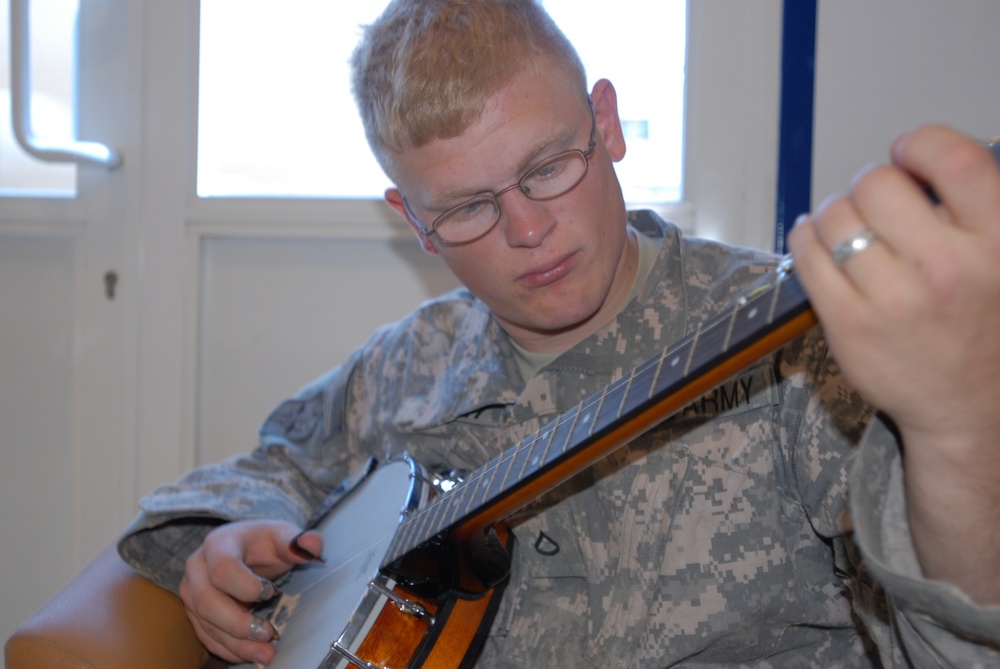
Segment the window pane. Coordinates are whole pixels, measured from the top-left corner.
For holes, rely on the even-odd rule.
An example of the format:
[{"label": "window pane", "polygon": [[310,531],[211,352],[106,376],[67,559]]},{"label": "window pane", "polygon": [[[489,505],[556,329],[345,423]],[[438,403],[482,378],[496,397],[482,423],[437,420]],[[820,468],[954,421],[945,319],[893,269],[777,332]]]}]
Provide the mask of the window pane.
[{"label": "window pane", "polygon": [[[277,12],[271,0],[202,0],[197,191],[199,196],[381,197],[388,182],[368,148],[350,91],[347,64],[363,24],[371,22],[386,4],[385,0],[357,0],[343,3],[326,0],[285,0]],[[582,11],[578,0],[545,0],[544,4],[579,49],[593,79],[607,77],[616,83],[629,147],[628,156],[619,166],[629,202],[666,202],[680,199],[685,39],[685,0],[618,0],[614,14]],[[637,68],[635,63],[652,63],[649,68]]]},{"label": "window pane", "polygon": [[615,0],[614,11],[591,11],[594,7],[575,0],[544,0],[543,4],[576,47],[587,69],[591,85],[598,79],[607,78],[615,85],[627,148],[626,158],[616,166],[623,188],[626,201],[633,204],[675,202],[681,199],[686,35],[686,0]]},{"label": "window pane", "polygon": [[[79,0],[33,0],[30,4],[30,76],[33,92],[31,100],[32,114],[30,125],[34,135],[40,137],[66,139],[74,137],[73,99],[76,25]],[[0,0],[0,196],[25,196],[74,197],[76,190],[76,166],[71,163],[49,163],[38,160],[25,153],[15,141],[12,130],[10,90],[11,82],[9,0]]]},{"label": "window pane", "polygon": [[359,25],[372,22],[385,4],[384,0],[341,2],[325,0],[202,0],[199,102],[198,191],[199,196],[302,196],[381,197],[387,180],[371,155],[350,93],[347,62],[360,33]]}]

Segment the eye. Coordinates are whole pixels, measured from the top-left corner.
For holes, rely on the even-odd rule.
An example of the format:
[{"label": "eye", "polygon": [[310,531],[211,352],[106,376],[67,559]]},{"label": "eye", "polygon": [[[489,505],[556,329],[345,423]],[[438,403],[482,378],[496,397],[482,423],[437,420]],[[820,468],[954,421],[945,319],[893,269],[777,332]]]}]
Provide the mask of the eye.
[{"label": "eye", "polygon": [[531,183],[549,180],[559,177],[565,170],[569,159],[565,157],[555,157],[545,161],[525,175],[523,182]]},{"label": "eye", "polygon": [[494,208],[494,204],[492,200],[488,198],[478,198],[462,204],[446,212],[441,218],[441,223],[459,223],[475,221],[483,216],[487,213],[491,215]]}]

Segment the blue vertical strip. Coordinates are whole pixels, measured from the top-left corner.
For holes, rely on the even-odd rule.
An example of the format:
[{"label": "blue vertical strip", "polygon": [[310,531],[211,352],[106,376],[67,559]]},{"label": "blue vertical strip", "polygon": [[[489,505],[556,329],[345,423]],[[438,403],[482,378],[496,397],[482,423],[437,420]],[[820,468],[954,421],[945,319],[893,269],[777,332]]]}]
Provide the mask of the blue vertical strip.
[{"label": "blue vertical strip", "polygon": [[786,237],[797,216],[810,209],[813,135],[817,0],[783,0],[782,58],[778,170],[777,178],[775,250],[780,253],[787,253]]}]

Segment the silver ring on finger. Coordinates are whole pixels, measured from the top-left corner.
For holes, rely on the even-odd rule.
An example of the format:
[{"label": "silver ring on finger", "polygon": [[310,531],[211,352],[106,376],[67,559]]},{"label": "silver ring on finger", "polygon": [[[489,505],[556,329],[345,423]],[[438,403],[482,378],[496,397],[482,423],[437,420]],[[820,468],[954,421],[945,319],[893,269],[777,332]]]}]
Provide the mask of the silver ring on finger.
[{"label": "silver ring on finger", "polygon": [[838,267],[842,267],[849,259],[868,248],[878,239],[874,232],[866,228],[858,232],[835,246],[831,253],[834,262]]}]

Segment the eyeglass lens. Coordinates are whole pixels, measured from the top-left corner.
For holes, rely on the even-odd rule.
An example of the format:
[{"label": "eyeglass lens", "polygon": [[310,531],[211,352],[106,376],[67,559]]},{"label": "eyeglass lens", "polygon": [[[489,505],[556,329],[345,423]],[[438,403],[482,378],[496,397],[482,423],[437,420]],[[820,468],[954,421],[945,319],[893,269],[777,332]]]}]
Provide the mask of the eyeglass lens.
[{"label": "eyeglass lens", "polygon": [[[516,185],[529,199],[540,201],[553,199],[566,193],[581,181],[588,168],[588,159],[582,151],[572,150],[552,156],[531,167]],[[443,242],[457,243],[473,240],[489,231],[500,218],[499,194],[479,197],[464,203],[442,214],[434,223],[434,229]]]}]

